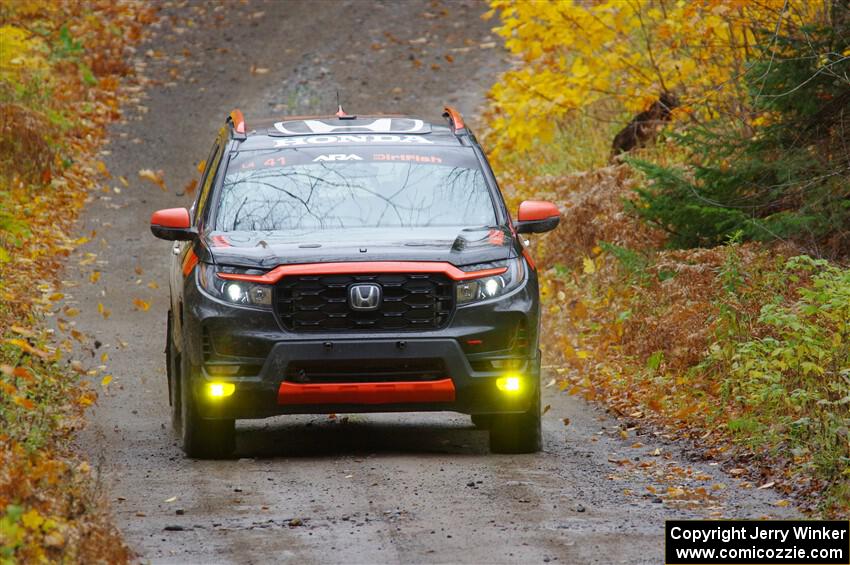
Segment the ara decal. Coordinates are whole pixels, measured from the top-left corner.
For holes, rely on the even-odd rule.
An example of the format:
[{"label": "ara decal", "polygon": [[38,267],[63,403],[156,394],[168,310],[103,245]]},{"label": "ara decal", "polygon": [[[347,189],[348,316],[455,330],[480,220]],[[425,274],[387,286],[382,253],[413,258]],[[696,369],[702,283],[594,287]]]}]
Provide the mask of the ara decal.
[{"label": "ara decal", "polygon": [[313,159],[313,162],[322,161],[345,161],[356,160],[360,161],[364,159],[356,154],[328,154],[324,155],[320,155]]}]

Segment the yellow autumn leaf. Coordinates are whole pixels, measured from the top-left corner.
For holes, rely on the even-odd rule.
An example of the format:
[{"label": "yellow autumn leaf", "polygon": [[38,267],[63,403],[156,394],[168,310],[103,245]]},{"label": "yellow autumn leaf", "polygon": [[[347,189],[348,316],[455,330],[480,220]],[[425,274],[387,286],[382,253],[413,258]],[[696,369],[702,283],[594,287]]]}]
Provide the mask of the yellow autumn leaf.
[{"label": "yellow autumn leaf", "polygon": [[82,266],[90,265],[90,264],[94,263],[97,257],[96,253],[86,252],[84,258],[77,263]]},{"label": "yellow autumn leaf", "polygon": [[596,272],[596,267],[594,262],[591,258],[585,257],[583,260],[583,272],[586,274],[592,274]]},{"label": "yellow autumn leaf", "polygon": [[90,275],[89,279],[91,283],[96,283],[100,280],[101,272],[96,270],[94,270]]},{"label": "yellow autumn leaf", "polygon": [[27,410],[31,410],[35,408],[35,403],[31,400],[27,398],[20,396],[13,396],[13,402],[19,406]]},{"label": "yellow autumn leaf", "polygon": [[95,164],[96,169],[99,173],[108,178],[111,178],[111,175],[108,170],[106,164],[102,161],[97,161]]},{"label": "yellow autumn leaf", "polygon": [[21,522],[24,526],[26,528],[30,530],[35,530],[39,528],[44,522],[44,518],[40,515],[38,511],[34,509],[31,509],[25,513],[21,517]]},{"label": "yellow autumn leaf", "polygon": [[140,311],[148,311],[150,307],[150,303],[143,300],[139,298],[134,298],[133,303],[135,308]]},{"label": "yellow autumn leaf", "polygon": [[107,388],[112,381],[113,378],[112,375],[105,375],[101,380],[101,385],[103,388]]},{"label": "yellow autumn leaf", "polygon": [[93,404],[95,400],[94,396],[90,394],[84,394],[79,397],[78,402],[81,406],[85,407],[89,406]]},{"label": "yellow autumn leaf", "polygon": [[44,351],[34,347],[26,341],[22,339],[16,338],[11,338],[4,340],[8,343],[14,345],[18,347],[25,352],[29,354],[37,356],[41,358],[45,358],[50,357],[48,353]]}]

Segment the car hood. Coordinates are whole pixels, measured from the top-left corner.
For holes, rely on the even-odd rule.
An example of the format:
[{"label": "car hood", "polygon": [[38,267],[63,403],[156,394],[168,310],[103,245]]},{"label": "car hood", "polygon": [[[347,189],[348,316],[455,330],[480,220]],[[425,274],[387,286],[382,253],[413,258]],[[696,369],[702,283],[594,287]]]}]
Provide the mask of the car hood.
[{"label": "car hood", "polygon": [[203,239],[216,264],[250,268],[270,269],[283,264],[362,261],[439,261],[461,266],[507,259],[516,255],[513,240],[507,226],[474,228],[440,227],[393,229],[375,229],[369,228],[296,232],[212,232]]}]

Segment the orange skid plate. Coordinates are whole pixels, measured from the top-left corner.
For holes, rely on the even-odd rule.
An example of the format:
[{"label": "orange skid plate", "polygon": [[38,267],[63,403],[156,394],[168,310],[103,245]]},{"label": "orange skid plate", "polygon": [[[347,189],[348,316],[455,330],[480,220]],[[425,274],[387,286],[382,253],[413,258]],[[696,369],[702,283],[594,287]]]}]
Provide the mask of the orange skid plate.
[{"label": "orange skid plate", "polygon": [[434,381],[339,383],[305,384],[282,382],[278,392],[278,404],[283,405],[335,404],[386,404],[411,403],[453,402],[455,398],[455,389],[451,378]]}]

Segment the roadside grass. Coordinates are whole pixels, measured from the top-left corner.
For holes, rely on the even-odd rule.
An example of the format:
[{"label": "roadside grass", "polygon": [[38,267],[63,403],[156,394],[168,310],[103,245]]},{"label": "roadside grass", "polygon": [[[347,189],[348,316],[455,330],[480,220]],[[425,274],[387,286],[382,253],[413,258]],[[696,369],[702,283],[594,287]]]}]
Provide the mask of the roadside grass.
[{"label": "roadside grass", "polygon": [[[108,123],[120,117],[120,80],[132,72],[125,59],[127,46],[141,39],[144,26],[155,20],[153,10],[133,1],[96,0],[85,3],[59,3],[47,0],[5,3],[0,9],[0,300],[0,506],[0,562],[126,562],[132,557],[109,519],[105,503],[98,490],[96,473],[70,447],[76,432],[84,425],[83,410],[97,398],[89,382],[98,372],[68,358],[75,342],[83,343],[88,338],[74,328],[75,308],[63,304],[59,280],[63,258],[89,238],[70,238],[75,218],[90,194],[109,173],[96,157]],[[56,330],[43,329],[44,316],[54,316]]]},{"label": "roadside grass", "polygon": [[563,390],[605,404],[623,418],[664,428],[673,437],[688,437],[712,456],[737,468],[745,461],[757,486],[773,481],[779,491],[795,496],[803,509],[832,516],[847,516],[850,511],[850,325],[850,269],[805,255],[789,245],[740,244],[735,241],[713,249],[665,250],[665,235],[640,222],[626,210],[639,180],[626,164],[570,175],[533,177],[534,169],[528,170],[520,188],[529,196],[553,199],[565,212],[559,230],[534,241],[543,277],[545,363],[557,367]]}]

